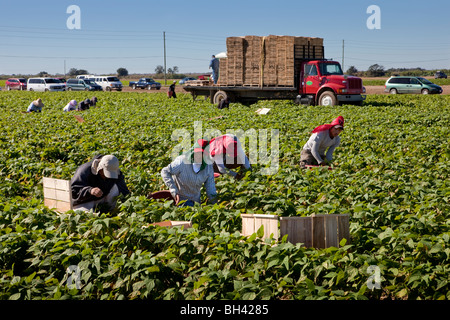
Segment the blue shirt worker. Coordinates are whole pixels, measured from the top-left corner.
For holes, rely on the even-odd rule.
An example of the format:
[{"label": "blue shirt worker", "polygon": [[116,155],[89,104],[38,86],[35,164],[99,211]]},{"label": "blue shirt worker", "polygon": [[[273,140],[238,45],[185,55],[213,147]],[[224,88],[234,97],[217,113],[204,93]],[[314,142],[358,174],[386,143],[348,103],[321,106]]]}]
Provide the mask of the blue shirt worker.
[{"label": "blue shirt worker", "polygon": [[42,98],[38,98],[38,99],[32,102],[31,103],[28,107],[26,112],[28,113],[33,112],[40,112],[42,111],[42,107],[44,107],[44,105],[41,99]]},{"label": "blue shirt worker", "polygon": [[219,60],[214,56],[216,55],[212,55],[212,59],[209,66],[210,70],[212,67],[212,77],[215,85],[216,84],[217,84],[218,79],[219,75]]}]

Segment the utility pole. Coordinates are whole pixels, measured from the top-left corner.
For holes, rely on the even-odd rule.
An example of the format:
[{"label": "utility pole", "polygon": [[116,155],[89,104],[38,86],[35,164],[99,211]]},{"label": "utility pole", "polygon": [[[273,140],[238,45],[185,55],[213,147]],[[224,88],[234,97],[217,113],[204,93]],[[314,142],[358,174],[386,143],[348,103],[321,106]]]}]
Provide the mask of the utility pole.
[{"label": "utility pole", "polygon": [[344,72],[344,49],[345,45],[344,44],[344,40],[342,40],[342,69]]},{"label": "utility pole", "polygon": [[165,30],[163,33],[164,49],[164,81],[165,85],[167,84],[166,75],[166,49],[165,34]]}]

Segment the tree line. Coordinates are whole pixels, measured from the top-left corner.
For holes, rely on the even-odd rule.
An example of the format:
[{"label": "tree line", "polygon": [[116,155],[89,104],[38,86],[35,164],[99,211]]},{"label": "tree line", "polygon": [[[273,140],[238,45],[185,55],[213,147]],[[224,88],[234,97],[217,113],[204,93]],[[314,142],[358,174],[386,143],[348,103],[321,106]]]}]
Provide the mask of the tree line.
[{"label": "tree line", "polygon": [[[427,70],[419,67],[413,68],[391,68],[386,70],[383,65],[376,64],[372,64],[374,65],[369,66],[368,70],[364,71],[360,71],[354,66],[350,66],[344,74],[362,77],[381,77],[397,75],[404,76],[434,76],[437,70]],[[438,69],[446,74],[450,74],[450,69]]]}]

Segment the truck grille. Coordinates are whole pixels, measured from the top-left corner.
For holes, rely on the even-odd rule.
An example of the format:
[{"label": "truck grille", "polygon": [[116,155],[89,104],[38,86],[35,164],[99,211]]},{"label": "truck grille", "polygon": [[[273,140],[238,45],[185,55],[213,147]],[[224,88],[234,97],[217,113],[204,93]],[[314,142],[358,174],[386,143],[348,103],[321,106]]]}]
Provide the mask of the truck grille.
[{"label": "truck grille", "polygon": [[360,79],[348,79],[349,89],[362,89],[362,80]]}]

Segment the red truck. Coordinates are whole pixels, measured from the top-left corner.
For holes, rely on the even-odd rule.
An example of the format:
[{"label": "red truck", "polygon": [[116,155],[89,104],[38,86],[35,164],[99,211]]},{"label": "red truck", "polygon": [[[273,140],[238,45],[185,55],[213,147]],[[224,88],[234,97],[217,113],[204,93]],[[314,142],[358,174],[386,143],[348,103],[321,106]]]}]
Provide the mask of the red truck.
[{"label": "red truck", "polygon": [[[271,36],[262,38],[254,36],[247,36],[233,39],[227,38],[227,59],[220,59],[219,82],[215,85],[194,86],[189,84],[183,89],[191,93],[194,99],[198,96],[209,96],[211,103],[217,104],[223,99],[229,98],[230,102],[254,103],[258,100],[280,99],[289,99],[301,104],[331,106],[340,104],[354,104],[361,105],[365,99],[365,89],[362,84],[362,79],[357,77],[344,75],[340,65],[337,61],[324,59],[323,39],[285,36]],[[251,50],[252,46],[257,48]]]}]

